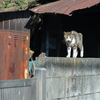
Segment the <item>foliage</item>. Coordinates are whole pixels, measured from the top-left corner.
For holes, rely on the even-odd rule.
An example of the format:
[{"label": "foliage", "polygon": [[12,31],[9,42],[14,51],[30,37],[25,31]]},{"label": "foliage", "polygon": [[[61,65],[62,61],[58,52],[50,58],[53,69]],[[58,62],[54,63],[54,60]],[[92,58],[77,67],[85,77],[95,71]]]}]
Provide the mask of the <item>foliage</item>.
[{"label": "foliage", "polygon": [[25,1],[15,1],[15,3],[21,8],[19,9],[23,9],[24,5],[26,4]]},{"label": "foliage", "polygon": [[0,11],[2,9],[1,5],[0,7]]},{"label": "foliage", "polygon": [[30,1],[29,0],[28,5],[30,5],[30,6],[34,4],[34,1]]},{"label": "foliage", "polygon": [[21,1],[6,1],[0,2],[0,10],[4,9],[5,8],[17,7],[19,11],[20,10],[23,10],[28,8],[32,8],[34,6],[38,6],[38,3],[37,2],[32,0],[30,1],[26,0],[28,1],[23,1],[25,0]]},{"label": "foliage", "polygon": [[5,8],[7,8],[7,4],[8,6],[10,2],[11,4],[11,1],[5,1]]}]

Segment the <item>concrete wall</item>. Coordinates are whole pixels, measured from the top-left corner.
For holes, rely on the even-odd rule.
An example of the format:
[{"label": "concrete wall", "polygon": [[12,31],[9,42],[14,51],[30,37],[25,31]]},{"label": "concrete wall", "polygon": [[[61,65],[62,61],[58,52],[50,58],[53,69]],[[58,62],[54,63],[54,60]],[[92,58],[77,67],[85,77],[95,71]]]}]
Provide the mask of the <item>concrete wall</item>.
[{"label": "concrete wall", "polygon": [[57,58],[52,57],[48,57],[42,58],[36,58],[36,67],[45,67],[47,69],[46,72],[46,100],[99,100],[100,98],[100,59],[96,58],[75,58],[77,59],[71,58],[63,58],[55,57]]}]

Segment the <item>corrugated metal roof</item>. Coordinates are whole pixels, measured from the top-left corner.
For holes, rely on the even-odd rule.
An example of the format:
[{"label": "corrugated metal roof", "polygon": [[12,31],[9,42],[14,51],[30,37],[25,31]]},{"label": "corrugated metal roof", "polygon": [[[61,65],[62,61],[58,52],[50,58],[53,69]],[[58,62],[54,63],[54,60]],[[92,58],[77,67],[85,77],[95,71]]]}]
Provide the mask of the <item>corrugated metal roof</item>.
[{"label": "corrugated metal roof", "polygon": [[30,9],[32,12],[39,13],[58,13],[62,14],[71,15],[71,12],[77,10],[81,9],[88,8],[97,4],[100,3],[100,0],[59,0],[61,1],[57,1],[52,3],[45,4],[34,8]]}]

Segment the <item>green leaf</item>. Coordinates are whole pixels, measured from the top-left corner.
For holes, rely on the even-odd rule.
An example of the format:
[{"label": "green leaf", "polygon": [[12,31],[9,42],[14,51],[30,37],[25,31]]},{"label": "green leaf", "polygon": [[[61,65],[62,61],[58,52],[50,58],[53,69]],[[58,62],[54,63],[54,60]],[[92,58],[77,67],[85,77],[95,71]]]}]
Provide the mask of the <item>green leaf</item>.
[{"label": "green leaf", "polygon": [[7,6],[10,2],[11,4],[11,1],[5,1],[5,5]]},{"label": "green leaf", "polygon": [[1,5],[0,7],[0,11],[2,9]]}]

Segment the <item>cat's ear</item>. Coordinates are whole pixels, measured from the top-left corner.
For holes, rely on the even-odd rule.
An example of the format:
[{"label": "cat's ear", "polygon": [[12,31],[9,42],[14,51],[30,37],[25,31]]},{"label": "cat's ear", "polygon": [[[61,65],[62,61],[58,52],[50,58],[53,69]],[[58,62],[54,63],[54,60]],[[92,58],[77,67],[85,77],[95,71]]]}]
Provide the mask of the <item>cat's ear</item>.
[{"label": "cat's ear", "polygon": [[73,31],[71,31],[70,34],[73,34]]},{"label": "cat's ear", "polygon": [[64,31],[64,33],[63,31],[64,35],[68,34]]}]

